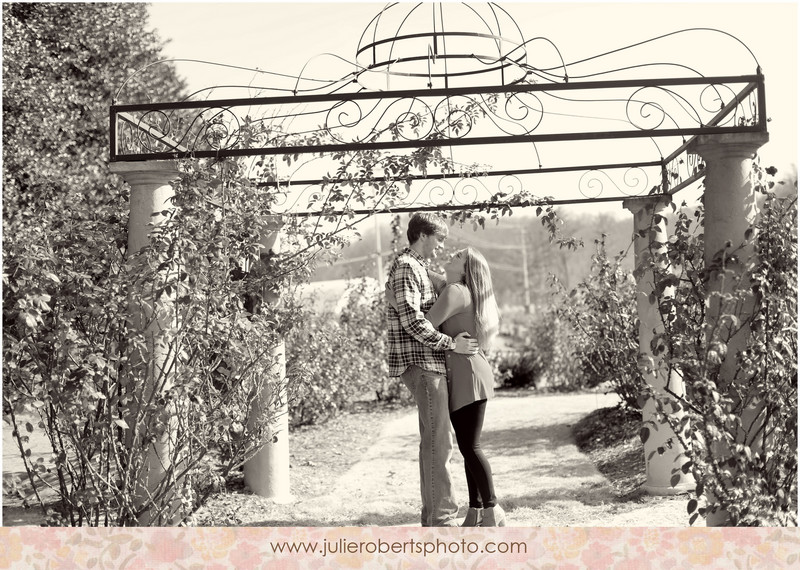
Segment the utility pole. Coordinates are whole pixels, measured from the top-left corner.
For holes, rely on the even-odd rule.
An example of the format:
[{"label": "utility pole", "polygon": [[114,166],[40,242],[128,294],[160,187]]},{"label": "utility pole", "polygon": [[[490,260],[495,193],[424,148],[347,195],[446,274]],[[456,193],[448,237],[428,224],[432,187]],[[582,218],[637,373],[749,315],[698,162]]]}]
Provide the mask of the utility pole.
[{"label": "utility pole", "polygon": [[375,223],[376,247],[377,279],[379,285],[383,283],[384,277],[383,271],[382,254],[380,227],[377,213],[373,216]]},{"label": "utility pole", "polygon": [[524,300],[525,312],[529,314],[531,313],[530,291],[528,273],[527,251],[526,246],[526,234],[524,226],[520,227],[521,239],[522,266],[523,272]]}]

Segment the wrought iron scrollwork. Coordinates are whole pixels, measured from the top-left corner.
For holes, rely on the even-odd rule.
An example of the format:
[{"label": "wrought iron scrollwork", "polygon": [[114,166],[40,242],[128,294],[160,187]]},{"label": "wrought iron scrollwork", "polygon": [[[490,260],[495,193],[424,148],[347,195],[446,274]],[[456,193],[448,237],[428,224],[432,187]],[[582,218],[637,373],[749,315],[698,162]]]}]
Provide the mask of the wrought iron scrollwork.
[{"label": "wrought iron scrollwork", "polygon": [[617,191],[608,193],[612,195],[637,196],[642,195],[650,189],[649,177],[644,169],[636,167],[627,169],[623,172],[619,185],[606,170],[591,170],[584,173],[581,177],[578,184],[580,193],[586,198],[597,198],[607,192],[607,184]]},{"label": "wrought iron scrollwork", "polygon": [[655,130],[664,126],[667,121],[670,128],[678,128],[681,124],[681,119],[685,117],[696,126],[702,124],[702,119],[690,103],[684,98],[671,90],[659,87],[648,86],[636,90],[628,99],[626,106],[626,116],[631,125],[641,130]]},{"label": "wrought iron scrollwork", "polygon": [[704,162],[700,156],[691,152],[683,152],[670,161],[665,167],[665,171],[667,191],[671,191],[685,183],[701,175],[704,170],[705,166]]},{"label": "wrought iron scrollwork", "polygon": [[[712,134],[766,132],[765,85],[756,59],[756,74],[713,76],[695,62],[615,61],[622,52],[684,33],[723,33],[718,30],[686,29],[568,63],[559,54],[554,66],[532,64],[527,49],[530,42],[547,38],[524,39],[512,19],[502,30],[494,28],[505,12],[498,10],[477,19],[481,32],[437,29],[433,33],[388,31],[386,38],[363,36],[353,71],[336,79],[313,78],[302,71],[288,89],[260,86],[256,98],[249,83],[246,97],[200,101],[215,88],[202,89],[180,102],[112,106],[112,160],[155,160],[182,157],[212,158],[269,156],[274,172],[250,171],[254,179],[273,189],[267,197],[278,211],[323,210],[341,196],[342,208],[395,208],[415,204],[440,207],[529,199],[524,187],[534,175],[574,175],[571,186],[558,192],[562,202],[622,199],[647,193],[674,192],[702,177],[703,161],[688,152],[694,137]],[[457,38],[478,41],[487,49],[445,54],[445,40],[451,43]],[[400,56],[397,47],[413,49],[421,38],[443,42],[438,48]],[[488,166],[459,173],[459,165],[478,161]],[[370,75],[387,91],[362,89]],[[458,83],[495,76],[490,85]],[[428,13],[425,3],[411,7],[409,13]],[[427,88],[400,80],[422,77]],[[362,151],[369,160],[354,167]],[[638,70],[646,70],[644,77],[630,79]],[[664,70],[662,78],[654,78],[655,70]],[[598,67],[607,55],[612,63]],[[457,9],[477,10],[468,4]]]}]

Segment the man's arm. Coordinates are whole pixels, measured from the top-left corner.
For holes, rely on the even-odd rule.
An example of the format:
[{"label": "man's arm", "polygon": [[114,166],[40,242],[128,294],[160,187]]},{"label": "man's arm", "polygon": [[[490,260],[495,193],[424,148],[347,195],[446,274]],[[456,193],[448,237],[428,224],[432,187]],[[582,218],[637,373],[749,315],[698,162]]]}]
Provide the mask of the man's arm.
[{"label": "man's arm", "polygon": [[408,334],[421,343],[435,350],[441,351],[453,348],[454,342],[449,336],[439,332],[433,326],[424,316],[421,309],[422,284],[411,266],[407,264],[401,264],[396,268],[390,285],[397,303],[397,310],[401,324]]},{"label": "man's arm", "polygon": [[[460,298],[453,298],[454,302],[449,302],[450,296],[445,289],[444,297],[449,301],[437,308],[442,297],[439,298],[432,308],[424,317],[436,327],[442,322],[460,310],[466,307],[466,302],[461,295]],[[455,344],[454,352],[467,355],[475,354],[478,350],[477,339],[471,338],[467,332],[461,332],[454,338]],[[385,288],[386,299],[388,304],[398,311],[398,306],[393,291],[389,282],[387,281]]]}]

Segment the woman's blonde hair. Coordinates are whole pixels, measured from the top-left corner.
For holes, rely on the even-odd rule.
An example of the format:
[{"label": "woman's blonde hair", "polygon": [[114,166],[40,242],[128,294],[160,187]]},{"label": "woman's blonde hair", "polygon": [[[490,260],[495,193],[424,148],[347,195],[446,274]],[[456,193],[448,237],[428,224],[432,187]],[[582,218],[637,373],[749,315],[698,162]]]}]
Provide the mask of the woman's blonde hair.
[{"label": "woman's blonde hair", "polygon": [[476,331],[480,348],[484,350],[488,349],[493,339],[499,333],[499,311],[494,294],[490,270],[488,264],[482,254],[471,247],[467,247],[464,251],[466,251],[464,269],[464,283],[471,294],[475,312]]}]

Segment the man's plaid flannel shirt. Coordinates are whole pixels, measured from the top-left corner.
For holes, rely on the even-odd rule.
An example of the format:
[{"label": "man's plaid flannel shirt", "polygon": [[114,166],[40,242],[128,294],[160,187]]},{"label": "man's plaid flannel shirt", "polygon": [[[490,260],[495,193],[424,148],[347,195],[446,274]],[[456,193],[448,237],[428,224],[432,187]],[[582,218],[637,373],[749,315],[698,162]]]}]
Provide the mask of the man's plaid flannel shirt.
[{"label": "man's plaid flannel shirt", "polygon": [[424,315],[433,305],[437,297],[435,290],[427,273],[425,259],[413,250],[406,248],[394,261],[389,272],[388,281],[394,292],[398,307],[397,311],[387,302],[388,338],[388,357],[389,375],[394,377],[399,376],[411,365],[416,365],[426,370],[444,375],[446,371],[444,350],[454,348],[454,340],[449,336],[437,331]]}]

